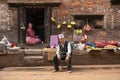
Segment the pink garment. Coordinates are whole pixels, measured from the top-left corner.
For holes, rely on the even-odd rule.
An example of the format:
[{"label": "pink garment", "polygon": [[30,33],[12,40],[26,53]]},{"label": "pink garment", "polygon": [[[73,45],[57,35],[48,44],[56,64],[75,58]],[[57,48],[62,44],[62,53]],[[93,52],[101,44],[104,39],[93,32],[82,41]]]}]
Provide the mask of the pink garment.
[{"label": "pink garment", "polygon": [[28,28],[27,31],[26,36],[29,37],[36,37],[34,31],[30,28]]},{"label": "pink garment", "polygon": [[58,36],[56,35],[51,35],[50,38],[50,46],[51,48],[55,48],[58,44]]},{"label": "pink garment", "polygon": [[31,37],[26,37],[26,43],[29,44],[36,44],[40,42],[41,41],[37,38]]},{"label": "pink garment", "polygon": [[30,28],[27,29],[26,38],[26,43],[29,44],[36,44],[40,42],[40,39],[36,36],[35,35],[34,31]]}]

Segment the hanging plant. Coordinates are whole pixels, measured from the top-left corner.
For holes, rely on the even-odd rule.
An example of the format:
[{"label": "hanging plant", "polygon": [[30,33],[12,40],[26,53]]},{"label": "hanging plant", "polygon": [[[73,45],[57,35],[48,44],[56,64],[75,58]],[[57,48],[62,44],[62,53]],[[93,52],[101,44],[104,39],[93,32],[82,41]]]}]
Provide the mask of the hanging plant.
[{"label": "hanging plant", "polygon": [[77,29],[76,32],[77,36],[78,35],[82,34],[82,29]]},{"label": "hanging plant", "polygon": [[65,21],[64,20],[62,24],[65,25],[68,23]]},{"label": "hanging plant", "polygon": [[84,30],[85,31],[90,31],[91,29],[91,27],[88,23],[88,19],[86,19],[86,26],[85,24],[83,28]]},{"label": "hanging plant", "polygon": [[57,27],[58,29],[61,28],[61,24],[58,24]]},{"label": "hanging plant", "polygon": [[71,25],[76,25],[76,22],[75,21],[71,21]]},{"label": "hanging plant", "polygon": [[56,22],[56,19],[53,17],[51,17],[51,21]]},{"label": "hanging plant", "polygon": [[72,27],[73,26],[69,24],[68,26],[67,24],[67,28],[71,29]]}]

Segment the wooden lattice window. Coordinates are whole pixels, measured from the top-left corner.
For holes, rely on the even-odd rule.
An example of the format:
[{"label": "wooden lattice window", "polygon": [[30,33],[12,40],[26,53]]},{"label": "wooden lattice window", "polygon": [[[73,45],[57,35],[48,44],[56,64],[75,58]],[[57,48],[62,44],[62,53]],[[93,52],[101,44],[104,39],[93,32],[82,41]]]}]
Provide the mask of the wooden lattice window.
[{"label": "wooden lattice window", "polygon": [[119,5],[120,7],[120,0],[111,0],[111,5]]},{"label": "wooden lattice window", "polygon": [[[88,23],[90,25],[92,29],[104,29],[104,15],[76,15],[74,16],[75,20],[79,21],[77,20],[79,20],[80,24],[79,22],[80,27],[82,27],[83,29],[84,25],[86,25]],[[86,20],[87,18],[87,22]]]}]

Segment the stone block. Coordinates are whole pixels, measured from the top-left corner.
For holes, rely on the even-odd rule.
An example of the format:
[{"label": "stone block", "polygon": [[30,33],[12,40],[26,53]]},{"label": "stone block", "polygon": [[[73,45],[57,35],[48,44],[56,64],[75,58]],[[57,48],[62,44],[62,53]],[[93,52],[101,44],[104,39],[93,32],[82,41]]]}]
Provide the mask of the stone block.
[{"label": "stone block", "polygon": [[10,48],[7,50],[7,54],[20,54],[20,48],[19,47],[17,48]]}]

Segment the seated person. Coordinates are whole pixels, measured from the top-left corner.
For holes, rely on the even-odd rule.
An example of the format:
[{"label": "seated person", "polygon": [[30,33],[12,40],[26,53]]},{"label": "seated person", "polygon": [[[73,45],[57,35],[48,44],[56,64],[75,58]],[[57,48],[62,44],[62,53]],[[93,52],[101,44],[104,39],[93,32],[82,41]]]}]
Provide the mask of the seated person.
[{"label": "seated person", "polygon": [[33,29],[32,28],[32,24],[30,23],[29,22],[28,27],[26,34],[26,43],[29,44],[36,44],[41,42],[41,40],[37,37],[39,36],[35,36],[35,33]]},{"label": "seated person", "polygon": [[8,40],[4,34],[3,37],[1,41],[0,40],[0,44],[4,44],[8,47],[11,47],[11,44]]},{"label": "seated person", "polygon": [[58,61],[65,60],[67,63],[67,68],[68,72],[71,72],[71,55],[72,51],[71,53],[72,49],[71,51],[71,46],[70,42],[66,41],[65,42],[64,34],[59,34],[58,36],[59,40],[59,44],[58,44],[56,53],[53,58],[54,70],[55,68],[54,72],[58,71],[59,70],[59,66],[58,68],[59,64]]}]

